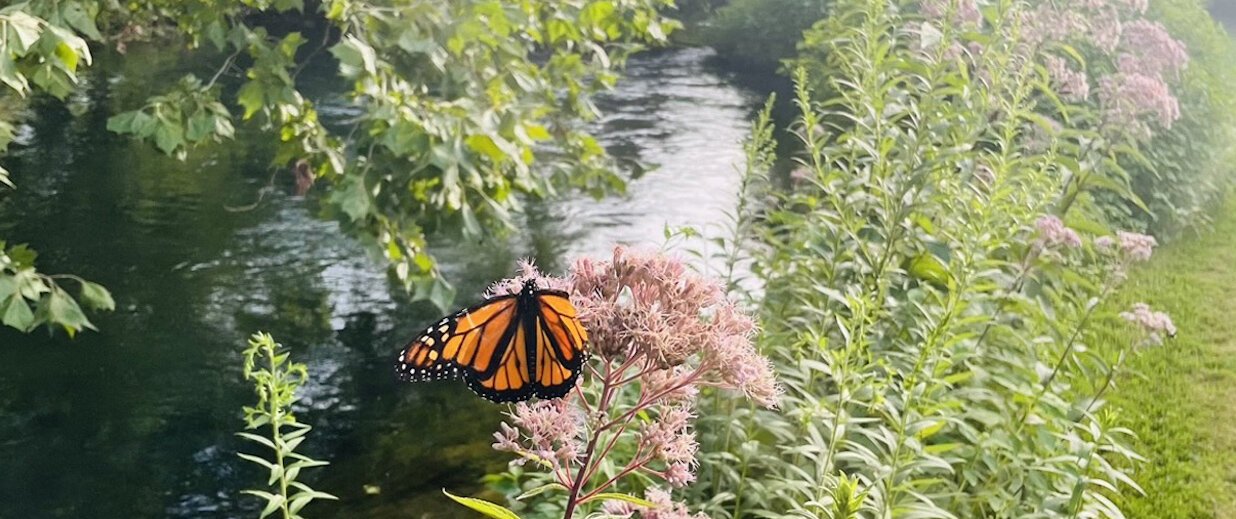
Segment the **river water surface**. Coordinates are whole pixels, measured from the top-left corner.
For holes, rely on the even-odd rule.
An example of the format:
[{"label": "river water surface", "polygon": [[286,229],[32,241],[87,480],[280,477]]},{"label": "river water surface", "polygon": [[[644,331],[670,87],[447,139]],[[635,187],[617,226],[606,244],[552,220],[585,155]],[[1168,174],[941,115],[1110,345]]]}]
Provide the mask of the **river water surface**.
[{"label": "river water surface", "polygon": [[[148,76],[156,69],[173,78],[185,67],[173,56],[127,67],[102,65],[82,94],[67,103],[34,102],[34,115],[4,165],[14,172],[19,191],[0,195],[0,236],[39,250],[41,271],[75,273],[111,288],[119,308],[93,318],[100,330],[71,339],[42,330],[26,335],[0,328],[0,518],[252,517],[256,500],[239,496],[240,489],[260,485],[263,474],[234,455],[237,450],[258,451],[233,435],[242,425],[240,408],[255,398],[241,376],[240,351],[250,332],[268,330],[311,370],[297,416],[316,427],[302,449],[333,464],[306,477],[313,485],[342,499],[310,508],[313,517],[469,517],[440,494],[443,488],[466,494],[480,490],[479,477],[504,466],[508,456],[490,450],[490,437],[505,408],[477,399],[459,382],[412,385],[395,383],[389,366],[402,343],[439,313],[427,304],[413,303],[388,281],[384,265],[331,222],[317,217],[315,200],[292,196],[285,177],[250,210],[234,210],[252,204],[270,180],[268,144],[245,138],[193,154],[182,163],[104,131],[106,115],[117,108],[129,109],[158,87]],[[437,237],[436,251],[463,304],[476,300],[487,283],[510,274],[518,257],[533,257],[548,271],[560,272],[577,254],[605,254],[615,243],[662,245],[665,225],[715,225],[734,204],[742,139],[760,99],[707,65],[708,51],[684,49],[633,58],[625,81],[600,103],[607,115],[594,130],[615,156],[657,166],[629,184],[629,195],[598,200],[577,196],[529,206],[519,236],[463,246]]]}]

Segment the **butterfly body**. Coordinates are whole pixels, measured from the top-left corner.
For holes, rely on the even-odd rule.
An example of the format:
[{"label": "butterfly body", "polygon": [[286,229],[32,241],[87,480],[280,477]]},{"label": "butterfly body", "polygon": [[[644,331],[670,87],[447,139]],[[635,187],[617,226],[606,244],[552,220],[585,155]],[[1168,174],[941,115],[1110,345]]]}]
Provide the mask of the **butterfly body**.
[{"label": "butterfly body", "polygon": [[401,351],[395,367],[398,378],[409,382],[461,378],[480,396],[495,402],[523,401],[532,397],[555,398],[563,396],[573,388],[586,357],[587,335],[566,292],[538,288],[534,281],[528,279],[518,293],[500,295],[446,317],[428,328]]}]

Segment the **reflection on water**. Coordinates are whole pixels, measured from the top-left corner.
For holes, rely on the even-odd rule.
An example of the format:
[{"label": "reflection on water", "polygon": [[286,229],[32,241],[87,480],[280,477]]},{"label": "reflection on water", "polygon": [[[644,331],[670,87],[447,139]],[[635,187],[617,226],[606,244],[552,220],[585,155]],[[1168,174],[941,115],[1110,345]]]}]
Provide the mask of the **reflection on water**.
[{"label": "reflection on water", "polygon": [[[466,517],[442,498],[440,488],[474,492],[479,477],[506,461],[488,448],[501,408],[475,398],[458,383],[397,385],[390,375],[391,356],[408,336],[437,314],[427,305],[412,302],[389,284],[383,265],[331,223],[314,217],[314,204],[286,194],[269,194],[253,211],[233,212],[225,208],[248,204],[271,178],[262,139],[241,139],[180,163],[101,130],[114,106],[128,107],[158,87],[145,71],[120,69],[93,80],[70,113],[53,103],[41,104],[6,166],[17,173],[18,193],[0,195],[0,235],[36,247],[44,271],[78,273],[113,289],[119,309],[95,319],[101,330],[71,341],[39,332],[28,335],[0,331],[0,517],[233,517],[251,515],[255,501],[237,497],[238,490],[259,481],[259,471],[234,456],[237,449],[251,449],[232,434],[241,427],[240,406],[253,399],[240,374],[239,352],[248,333],[266,329],[309,365],[312,378],[297,412],[316,428],[306,452],[333,463],[308,478],[313,485],[341,496],[341,502],[316,506],[318,517]],[[660,244],[663,226],[714,223],[733,203],[741,141],[757,99],[705,67],[706,51],[681,50],[633,59],[629,78],[601,104],[608,114],[596,129],[613,154],[659,167],[631,182],[629,196],[597,201],[579,196],[529,207],[525,234],[508,241],[437,247],[446,272],[466,300],[475,298],[487,283],[508,273],[517,257],[531,255],[552,271],[576,254],[606,252],[615,242]],[[145,62],[174,77],[183,71],[173,58]],[[378,495],[366,495],[364,485],[380,487]]]}]

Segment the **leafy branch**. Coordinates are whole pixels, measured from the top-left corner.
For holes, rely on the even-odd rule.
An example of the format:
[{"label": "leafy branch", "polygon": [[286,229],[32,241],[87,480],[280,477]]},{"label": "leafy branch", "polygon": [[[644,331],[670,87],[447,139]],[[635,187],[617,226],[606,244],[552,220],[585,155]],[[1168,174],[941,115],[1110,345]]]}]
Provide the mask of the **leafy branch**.
[{"label": "leafy branch", "polygon": [[61,326],[71,337],[83,329],[96,329],[86,316],[79,304],[58,281],[69,280],[78,284],[80,290],[78,294],[82,304],[93,310],[114,310],[115,303],[110,293],[104,287],[76,276],[64,274],[50,275],[39,273],[33,264],[37,254],[23,244],[6,248],[4,242],[0,239],[0,323],[7,326],[26,332],[45,324]]}]

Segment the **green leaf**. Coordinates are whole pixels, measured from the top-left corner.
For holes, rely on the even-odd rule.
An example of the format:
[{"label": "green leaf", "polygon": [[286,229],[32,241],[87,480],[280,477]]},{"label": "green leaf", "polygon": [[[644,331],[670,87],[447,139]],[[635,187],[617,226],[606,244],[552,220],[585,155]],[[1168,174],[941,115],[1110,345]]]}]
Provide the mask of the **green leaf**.
[{"label": "green leaf", "polygon": [[34,323],[34,315],[25,300],[18,295],[10,296],[4,305],[3,324],[23,331],[28,331]]},{"label": "green leaf", "polygon": [[525,131],[530,138],[534,140],[547,140],[551,138],[551,134],[549,132],[544,126],[536,124],[530,124],[525,126]]},{"label": "green leaf", "polygon": [[166,154],[171,155],[185,143],[183,133],[183,129],[180,125],[163,121],[156,130],[154,135],[156,146]]},{"label": "green leaf", "polygon": [[469,148],[488,157],[495,163],[502,163],[506,158],[506,156],[491,137],[484,135],[473,135],[467,138],[466,143]]},{"label": "green leaf", "polygon": [[8,145],[12,142],[16,135],[16,129],[11,123],[1,120],[0,121],[0,153],[7,151]]},{"label": "green leaf", "polygon": [[82,328],[94,329],[94,327],[88,320],[77,303],[58,289],[53,289],[48,300],[48,316],[50,321],[61,325],[72,338]]},{"label": "green leaf", "polygon": [[158,125],[158,121],[152,116],[143,111],[138,111],[133,119],[130,132],[142,139],[153,135]]},{"label": "green leaf", "polygon": [[657,508],[656,504],[646,500],[629,495],[620,493],[601,493],[593,496],[589,499],[585,501],[581,501],[581,503],[599,500],[612,500],[623,501],[647,508]]},{"label": "green leaf", "polygon": [[5,42],[9,51],[19,56],[23,56],[29,48],[37,42],[41,34],[41,20],[21,10],[8,12],[0,18],[0,23],[7,25],[8,31],[4,34],[0,34],[0,37],[5,37]]},{"label": "green leaf", "polygon": [[360,220],[368,215],[371,209],[371,203],[362,178],[357,175],[349,175],[344,178],[337,189],[332,192],[330,200],[337,205],[354,221]]},{"label": "green leaf", "polygon": [[[95,14],[87,10],[86,6],[81,3],[68,3],[61,9],[61,15],[68,24],[80,33],[85,35],[91,39],[97,41],[103,40],[103,36],[99,32],[95,23]],[[97,9],[96,4],[90,3],[90,7]]]},{"label": "green leaf", "polygon": [[945,266],[938,257],[928,252],[924,252],[912,259],[908,271],[914,277],[920,279],[939,285],[946,285],[949,278],[949,272]]},{"label": "green leaf", "polygon": [[525,492],[516,497],[515,500],[523,500],[543,493],[550,490],[557,490],[568,491],[569,489],[564,485],[555,482],[540,486]]},{"label": "green leaf", "polygon": [[479,237],[482,233],[482,229],[480,224],[476,217],[475,213],[470,205],[464,205],[461,209],[461,214],[463,219],[465,236],[472,238]]},{"label": "green leaf", "polygon": [[285,496],[278,494],[273,494],[268,499],[267,505],[263,509],[259,516],[259,519],[264,518],[272,514],[279,509],[279,507],[285,502]]},{"label": "green leaf", "polygon": [[117,114],[109,118],[106,126],[107,130],[117,133],[133,133],[134,121],[141,112],[136,110]]},{"label": "green leaf", "polygon": [[63,42],[56,45],[54,52],[57,58],[65,65],[66,69],[72,73],[76,72],[80,57],[70,46]]},{"label": "green leaf", "polygon": [[449,498],[462,505],[493,519],[519,519],[519,516],[513,512],[501,506],[491,502],[479,499],[473,498],[455,496],[443,489],[443,493]]},{"label": "green leaf", "polygon": [[256,113],[262,109],[265,103],[265,96],[263,87],[258,81],[249,81],[242,86],[237,94],[237,101],[245,110],[243,119],[248,120]]},{"label": "green leaf", "polygon": [[91,282],[83,282],[81,289],[81,301],[93,309],[110,311],[115,309],[115,303],[109,291],[102,286]]},{"label": "green leaf", "polygon": [[236,435],[244,438],[261,444],[271,449],[275,449],[275,446],[271,440],[261,436],[250,433],[240,432],[241,433],[236,433]]},{"label": "green leaf", "polygon": [[16,283],[12,277],[6,275],[0,274],[0,302],[6,299],[10,296],[17,293],[18,289]]},{"label": "green leaf", "polygon": [[450,283],[438,276],[427,276],[422,278],[415,283],[415,289],[413,299],[414,301],[427,300],[434,304],[437,308],[443,311],[448,311],[456,295],[456,290]]},{"label": "green leaf", "polygon": [[187,131],[185,137],[190,142],[200,142],[215,134],[216,124],[215,117],[208,113],[202,112],[198,112],[189,119]]},{"label": "green leaf", "polygon": [[0,81],[7,85],[21,96],[25,95],[29,88],[29,84],[24,75],[18,72],[16,63],[8,53],[0,52]]},{"label": "green leaf", "polygon": [[[59,40],[57,46],[62,45],[66,46],[66,52],[70,52],[74,55],[74,59],[84,60],[86,64],[90,64],[92,59],[88,45],[85,40],[68,30],[55,25],[48,25],[46,30]],[[57,54],[62,52],[57,48]],[[77,65],[75,60],[74,67]]]},{"label": "green leaf", "polygon": [[331,53],[340,61],[340,73],[346,77],[355,77],[364,72],[370,75],[376,73],[376,54],[373,48],[363,41],[352,35],[348,35],[338,44],[331,48]]},{"label": "green leaf", "polygon": [[260,457],[243,453],[237,453],[238,457],[262,466],[268,469],[271,469],[275,466],[270,462]]}]

